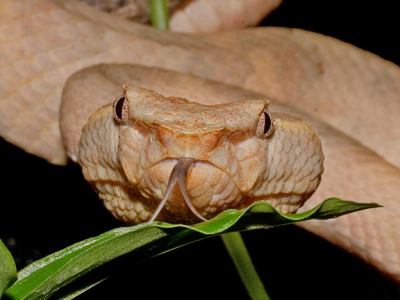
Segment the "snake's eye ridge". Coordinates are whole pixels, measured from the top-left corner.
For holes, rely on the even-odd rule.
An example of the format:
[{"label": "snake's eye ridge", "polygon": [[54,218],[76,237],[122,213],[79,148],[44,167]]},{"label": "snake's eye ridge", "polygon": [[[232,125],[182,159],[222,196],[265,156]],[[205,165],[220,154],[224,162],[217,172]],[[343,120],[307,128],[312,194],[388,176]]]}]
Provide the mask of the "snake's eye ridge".
[{"label": "snake's eye ridge", "polygon": [[120,123],[122,123],[124,124],[128,122],[129,115],[128,114],[128,104],[129,104],[127,99],[126,96],[123,96],[114,101],[113,106],[113,111],[114,119]]},{"label": "snake's eye ridge", "polygon": [[267,137],[271,135],[273,133],[274,129],[274,123],[272,118],[268,112],[264,111],[260,116],[257,126],[256,130],[256,134],[261,137]]}]

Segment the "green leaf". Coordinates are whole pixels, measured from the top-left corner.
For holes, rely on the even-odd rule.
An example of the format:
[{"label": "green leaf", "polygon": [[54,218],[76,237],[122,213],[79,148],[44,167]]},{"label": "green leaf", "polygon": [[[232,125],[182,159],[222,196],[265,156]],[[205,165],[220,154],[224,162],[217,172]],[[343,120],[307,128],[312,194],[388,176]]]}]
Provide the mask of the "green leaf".
[{"label": "green leaf", "polygon": [[88,290],[106,280],[106,278],[104,278],[84,286],[80,288],[76,289],[69,293],[65,293],[59,300],[69,300],[73,299],[82,294]]},{"label": "green leaf", "polygon": [[272,227],[312,219],[326,219],[369,208],[378,207],[376,203],[357,203],[349,201],[345,201],[335,198],[330,198],[311,210],[300,214],[283,214],[278,212],[265,201],[258,202],[243,210],[227,209],[211,220],[193,225],[172,224],[161,222],[155,222],[151,224],[141,224],[129,227],[121,227],[72,245],[33,263],[22,270],[18,274],[18,280],[6,291],[6,295],[13,299],[46,299],[60,289],[98,267],[111,262],[127,254],[137,254],[136,259],[142,259],[165,253],[183,245],[222,233]]},{"label": "green leaf", "polygon": [[17,279],[17,272],[15,263],[13,258],[11,254],[4,244],[0,238],[0,299],[6,289]]}]

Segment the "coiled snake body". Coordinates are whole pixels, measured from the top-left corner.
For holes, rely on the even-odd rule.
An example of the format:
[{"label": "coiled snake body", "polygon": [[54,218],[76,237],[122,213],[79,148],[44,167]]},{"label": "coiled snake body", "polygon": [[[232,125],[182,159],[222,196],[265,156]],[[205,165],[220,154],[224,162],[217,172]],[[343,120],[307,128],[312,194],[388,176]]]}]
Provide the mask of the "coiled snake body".
[{"label": "coiled snake body", "polygon": [[[300,116],[318,132],[324,151],[324,174],[320,186],[304,206],[313,205],[323,199],[334,195],[345,199],[380,203],[384,208],[366,211],[325,222],[306,222],[302,226],[358,255],[395,279],[400,280],[400,155],[398,121],[400,86],[400,71],[398,67],[369,53],[327,37],[299,30],[276,28],[266,28],[197,36],[161,32],[120,20],[73,1],[27,0],[0,0],[0,132],[2,137],[30,152],[57,164],[65,164],[68,156],[78,159],[78,142],[84,125],[91,114],[120,94],[121,84],[126,83],[131,87],[144,87],[165,96],[182,97],[202,104],[215,105],[246,99],[271,99],[269,110]],[[135,112],[129,106],[129,117],[143,122],[138,139],[155,139],[156,151],[165,151],[157,157],[192,157],[195,162],[189,167],[182,162],[182,173],[186,168],[187,190],[194,206],[202,216],[209,217],[224,207],[211,206],[212,197],[196,198],[195,185],[206,173],[200,173],[203,162],[211,160],[200,151],[220,149],[220,145],[235,145],[232,141],[225,143],[234,129],[247,134],[233,147],[235,151],[247,142],[268,149],[268,155],[283,151],[272,147],[274,139],[279,136],[281,125],[298,121],[270,113],[276,124],[275,133],[262,139],[254,134],[265,104],[256,101],[247,112],[239,104],[239,111],[248,114],[240,129],[228,125],[220,132],[214,128],[209,134],[183,133],[178,149],[170,148],[169,141],[178,142],[176,126],[166,125],[165,112],[167,107],[161,107],[162,115],[146,116],[146,106]],[[81,159],[87,177],[95,182],[102,176],[107,179],[98,189],[104,189],[104,198],[116,192],[109,185],[118,185],[121,193],[130,193],[124,186],[142,185],[136,197],[156,199],[149,206],[130,209],[123,200],[110,200],[109,205],[120,219],[134,222],[148,219],[164,193],[174,163],[157,164],[156,183],[138,176],[150,161],[142,154],[144,164],[136,170],[127,168],[127,156],[120,154],[121,162],[115,162],[115,154],[136,150],[126,143],[117,143],[127,149],[106,146],[93,158],[103,159],[109,174],[91,168],[81,152]],[[177,210],[183,208],[185,219],[195,218],[183,199],[179,184],[174,185],[171,200],[159,218],[175,218]],[[217,188],[236,188],[252,201],[265,179],[261,177],[239,180],[249,186],[235,187],[233,178]],[[139,125],[114,124],[114,119],[108,119],[109,129],[128,141],[124,135],[133,134]],[[222,160],[215,159],[219,168],[210,166],[206,171],[210,177],[229,174]],[[282,191],[294,177],[288,174],[289,181],[276,180],[276,191]],[[262,161],[251,175],[262,173],[262,165],[272,166],[272,162]],[[194,147],[197,153],[182,153],[186,143]],[[295,208],[306,196],[298,198],[285,209]],[[106,118],[113,118],[112,107],[103,108]],[[232,158],[237,162],[241,154],[231,152]],[[208,143],[198,143],[196,138],[205,138]],[[191,105],[181,100],[173,100],[185,106]],[[148,67],[125,65],[127,63],[141,64]],[[318,182],[309,177],[310,187]],[[171,118],[177,121],[180,114],[173,114]],[[127,100],[134,101],[128,90]],[[280,167],[277,172],[287,173]]]}]

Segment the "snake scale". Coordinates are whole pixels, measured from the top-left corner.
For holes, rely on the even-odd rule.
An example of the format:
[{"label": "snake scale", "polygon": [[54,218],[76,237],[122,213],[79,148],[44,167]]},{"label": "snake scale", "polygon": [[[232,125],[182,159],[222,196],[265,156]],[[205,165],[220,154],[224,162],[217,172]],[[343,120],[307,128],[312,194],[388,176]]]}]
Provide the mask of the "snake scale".
[{"label": "snake scale", "polygon": [[[222,105],[223,115],[216,113],[217,124],[230,108],[241,103],[236,100],[253,99],[269,99],[271,103],[266,112],[275,123],[274,134],[263,137],[256,137],[259,119],[264,115],[265,102],[254,101],[254,111],[247,112],[240,108],[240,113],[249,114],[240,130],[259,143],[271,143],[283,122],[299,122],[270,112],[276,111],[300,117],[314,128],[320,138],[324,152],[324,174],[318,189],[305,204],[305,209],[326,197],[337,196],[345,199],[380,202],[385,208],[362,212],[326,222],[310,222],[300,225],[358,255],[395,279],[400,281],[400,207],[398,199],[400,190],[400,146],[396,112],[400,111],[400,72],[398,67],[371,54],[336,40],[300,30],[277,28],[256,29],[197,36],[173,33],[163,33],[118,19],[73,1],[22,1],[0,0],[0,105],[1,109],[0,130],[2,137],[30,152],[57,164],[65,164],[67,157],[77,158],[80,130],[92,113],[121,95],[121,83],[129,84],[127,99],[137,99],[129,96],[138,86],[152,90],[166,97],[181,97],[200,103],[198,109],[205,109],[205,105]],[[203,155],[195,154],[195,162],[182,162],[179,173],[187,174],[189,194],[193,191],[196,179],[197,159],[204,160]],[[175,140],[176,126],[156,123],[151,130],[163,130],[168,139]],[[194,204],[199,213],[208,217],[222,209],[207,205],[203,208],[194,196]],[[167,218],[175,218],[175,205],[182,205],[183,201],[169,202]],[[231,125],[225,127],[219,141],[227,139],[232,130],[239,129]],[[167,178],[161,169],[159,176],[164,190],[168,184]],[[145,105],[137,118],[144,121],[149,107]],[[149,219],[148,213],[139,211],[139,221]],[[208,137],[210,145],[218,132],[213,129]],[[148,187],[142,194],[158,194],[157,190]],[[183,135],[186,142],[201,148],[196,142],[187,139],[187,131]],[[172,189],[173,197],[181,197],[177,191],[179,184]],[[165,101],[179,102],[184,106],[192,104],[176,99]],[[162,106],[160,122],[167,122]],[[186,211],[185,218],[193,218],[193,211]],[[164,172],[171,172],[174,167],[169,163]],[[107,116],[114,117],[109,104]],[[242,191],[257,193],[248,187]],[[128,215],[116,213],[122,220]],[[172,120],[178,121],[178,115],[171,115]],[[305,200],[301,198],[293,202],[297,204]]]}]

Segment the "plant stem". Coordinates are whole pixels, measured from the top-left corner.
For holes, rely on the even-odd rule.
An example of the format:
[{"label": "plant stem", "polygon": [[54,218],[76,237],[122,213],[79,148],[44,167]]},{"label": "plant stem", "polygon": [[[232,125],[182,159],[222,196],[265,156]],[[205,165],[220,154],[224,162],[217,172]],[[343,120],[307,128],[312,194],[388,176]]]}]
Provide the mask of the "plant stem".
[{"label": "plant stem", "polygon": [[239,232],[233,232],[231,233],[223,234],[222,239],[227,250],[229,254],[232,259],[237,270],[243,283],[247,289],[248,293],[252,300],[270,300],[270,299],[256,270],[254,266],[245,244]]},{"label": "plant stem", "polygon": [[160,30],[167,30],[168,28],[169,19],[169,15],[167,3],[167,0],[149,0],[150,4],[150,18],[152,25],[156,28]]}]

